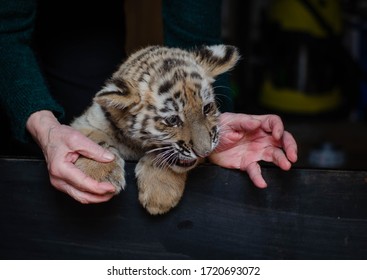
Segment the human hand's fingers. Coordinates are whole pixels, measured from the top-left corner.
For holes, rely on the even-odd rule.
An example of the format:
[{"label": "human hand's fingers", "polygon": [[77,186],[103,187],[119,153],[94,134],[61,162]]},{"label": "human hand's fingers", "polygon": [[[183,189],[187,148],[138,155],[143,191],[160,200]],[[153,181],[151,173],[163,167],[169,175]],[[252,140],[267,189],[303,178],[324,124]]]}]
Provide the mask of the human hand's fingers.
[{"label": "human hand's fingers", "polygon": [[55,117],[52,112],[46,110],[42,110],[31,114],[27,121],[26,125],[27,129],[42,149],[46,157],[50,153],[49,150],[57,150],[60,145],[68,146],[69,149],[91,159],[102,162],[113,161],[114,155],[92,141],[77,130],[67,125],[61,125]]},{"label": "human hand's fingers", "polygon": [[260,127],[261,125],[261,120],[252,115],[243,114],[239,113],[222,113],[220,117],[220,125],[228,126],[229,127],[234,131],[244,131],[242,132],[254,130]]},{"label": "human hand's fingers", "polygon": [[51,181],[52,185],[57,189],[67,194],[79,202],[85,204],[96,203],[100,203],[105,202],[111,199],[114,195],[113,193],[99,194],[101,195],[82,191],[77,189],[73,186],[62,180],[61,180],[54,178]]},{"label": "human hand's fingers", "polygon": [[261,173],[261,169],[260,165],[256,162],[252,162],[247,166],[245,170],[246,170],[250,178],[254,184],[256,186],[259,188],[266,188],[267,186],[267,184],[263,177]]},{"label": "human hand's fingers", "polygon": [[69,126],[61,125],[55,117],[52,112],[43,110],[32,114],[27,121],[27,128],[42,149],[47,163],[51,184],[56,188],[71,195],[75,199],[84,203],[102,202],[111,198],[115,192],[115,187],[111,184],[106,182],[101,183],[89,177],[76,167],[74,164],[80,155],[102,162],[107,162],[113,160],[114,156],[108,151],[104,149],[75,129]]},{"label": "human hand's fingers", "polygon": [[274,164],[284,170],[289,170],[291,167],[291,163],[282,149],[274,146],[270,146],[266,148],[265,148],[261,157],[261,159],[267,162],[270,162]]},{"label": "human hand's fingers", "polygon": [[76,131],[72,133],[72,134],[68,139],[68,144],[71,150],[72,150],[84,156],[85,157],[101,162],[109,162],[113,160],[114,159],[114,155],[109,151],[105,149],[88,138],[82,134]]},{"label": "human hand's fingers", "polygon": [[292,135],[292,134],[286,131],[285,131],[283,135],[283,140],[282,138],[283,144],[283,148],[285,152],[288,159],[293,163],[295,163],[296,162],[298,158],[297,153],[298,153],[298,149],[296,141]]},{"label": "human hand's fingers", "polygon": [[261,128],[266,132],[272,134],[275,140],[279,140],[282,138],[284,131],[284,125],[280,117],[276,115],[261,115],[256,117],[260,120],[261,120]]},{"label": "human hand's fingers", "polygon": [[284,150],[288,159],[293,163],[297,161],[297,144],[292,134],[287,131],[284,130],[284,125],[280,117],[276,115],[268,115],[263,117],[266,119],[262,122],[262,128],[266,131],[272,134],[275,140],[280,140],[281,142],[281,146]]},{"label": "human hand's fingers", "polygon": [[112,184],[105,182],[99,182],[95,180],[88,176],[84,173],[72,163],[68,162],[56,161],[49,164],[49,169],[50,177],[53,178],[58,179],[58,181],[62,181],[72,186],[79,191],[88,192],[93,194],[102,195],[110,193],[115,193],[115,188]]},{"label": "human hand's fingers", "polygon": [[102,183],[95,180],[88,176],[75,166],[74,164],[81,154],[88,156],[95,160],[102,158],[102,160],[107,161],[103,157],[105,150],[82,134],[70,127],[66,126],[62,126],[54,129],[50,136],[46,151],[45,157],[48,163],[48,167],[50,175],[50,181],[56,188],[71,195],[75,199],[84,203],[90,203],[107,200],[111,198],[115,192],[115,187],[111,184],[106,182]]},{"label": "human hand's fingers", "polygon": [[98,203],[107,201],[113,197],[115,193],[115,188],[112,184],[105,182],[99,182],[89,177],[80,170],[73,164],[68,162],[62,163],[57,163],[57,162],[50,165],[49,171],[50,175],[50,181],[53,186],[57,189],[63,192],[69,194],[73,198],[78,201],[85,204],[90,203]]}]

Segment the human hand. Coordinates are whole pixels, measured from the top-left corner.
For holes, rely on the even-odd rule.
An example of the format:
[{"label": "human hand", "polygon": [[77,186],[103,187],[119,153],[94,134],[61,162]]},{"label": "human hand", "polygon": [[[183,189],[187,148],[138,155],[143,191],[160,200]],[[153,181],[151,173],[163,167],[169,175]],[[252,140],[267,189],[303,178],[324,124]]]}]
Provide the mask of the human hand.
[{"label": "human hand", "polygon": [[45,157],[50,177],[51,184],[57,189],[68,194],[81,203],[97,203],[106,201],[112,198],[115,192],[115,188],[112,184],[105,182],[99,182],[89,177],[80,170],[74,164],[80,155],[84,156],[100,162],[111,162],[115,156],[82,134],[78,131],[69,126],[61,125],[50,111],[39,111],[32,114],[27,121],[27,128],[41,148]]},{"label": "human hand", "polygon": [[267,185],[261,174],[261,169],[258,162],[262,160],[268,162],[272,162],[284,170],[290,170],[292,163],[297,162],[297,145],[295,140],[291,134],[285,130],[281,119],[275,115],[252,115],[228,113],[223,113],[220,117],[220,138],[219,145],[209,157],[212,162],[226,168],[245,170],[255,185],[260,188],[265,188]]}]

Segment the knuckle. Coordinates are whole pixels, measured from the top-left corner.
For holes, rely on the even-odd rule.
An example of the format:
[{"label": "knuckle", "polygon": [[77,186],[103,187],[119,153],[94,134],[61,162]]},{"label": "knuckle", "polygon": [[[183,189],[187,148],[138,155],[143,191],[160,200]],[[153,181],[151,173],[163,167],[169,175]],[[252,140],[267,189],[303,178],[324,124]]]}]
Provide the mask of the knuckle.
[{"label": "knuckle", "polygon": [[82,193],[78,193],[72,188],[71,188],[67,190],[67,193],[73,198],[77,201],[83,204],[89,204],[89,200],[85,197],[84,197]]},{"label": "knuckle", "polygon": [[48,165],[49,172],[51,177],[58,177],[60,173],[59,170],[58,165],[52,162]]},{"label": "knuckle", "polygon": [[80,198],[80,197],[75,200],[79,201],[81,204],[85,204],[86,205],[91,203],[91,201],[90,201],[85,198]]},{"label": "knuckle", "polygon": [[67,137],[67,138],[70,144],[71,143],[78,143],[81,139],[81,135],[78,131],[74,130],[72,131],[71,131]]},{"label": "knuckle", "polygon": [[57,190],[62,191],[63,191],[62,183],[61,185],[58,180],[57,180],[51,176],[50,177],[50,181],[51,185],[57,189]]},{"label": "knuckle", "polygon": [[274,114],[270,114],[269,116],[274,119],[279,120],[280,118],[278,115]]}]

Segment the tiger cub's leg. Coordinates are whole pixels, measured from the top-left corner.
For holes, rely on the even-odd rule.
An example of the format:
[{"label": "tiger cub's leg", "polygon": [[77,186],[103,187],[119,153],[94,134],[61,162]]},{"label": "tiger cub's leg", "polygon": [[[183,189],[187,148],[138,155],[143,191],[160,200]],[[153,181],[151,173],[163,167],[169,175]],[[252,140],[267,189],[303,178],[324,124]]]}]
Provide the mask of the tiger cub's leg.
[{"label": "tiger cub's leg", "polygon": [[111,162],[105,163],[98,162],[94,160],[81,156],[78,159],[75,163],[76,166],[89,176],[96,180],[100,182],[109,182],[114,185],[116,189],[115,193],[118,194],[121,190],[125,188],[126,183],[125,181],[124,160],[120,157],[119,153],[113,144],[108,136],[102,132],[93,130],[83,129],[81,132],[89,138],[111,152],[115,155],[115,159]]},{"label": "tiger cub's leg", "polygon": [[167,213],[171,208],[175,207],[183,195],[187,173],[176,173],[169,169],[161,169],[156,167],[153,163],[154,159],[152,155],[146,155],[140,159],[136,167],[135,171],[137,179],[139,194],[139,201],[147,210],[152,215]]}]

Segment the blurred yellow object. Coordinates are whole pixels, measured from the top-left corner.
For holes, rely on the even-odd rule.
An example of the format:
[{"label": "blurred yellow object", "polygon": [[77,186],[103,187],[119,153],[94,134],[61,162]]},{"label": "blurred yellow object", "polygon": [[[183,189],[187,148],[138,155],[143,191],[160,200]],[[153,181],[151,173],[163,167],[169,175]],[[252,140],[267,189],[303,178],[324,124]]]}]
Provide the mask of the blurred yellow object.
[{"label": "blurred yellow object", "polygon": [[[322,28],[317,20],[300,0],[277,0],[272,2],[268,15],[270,20],[274,21],[280,24],[283,30],[302,32],[304,32],[316,37],[327,37],[326,31]],[[330,27],[333,31],[334,34],[340,34],[342,30],[341,13],[341,8],[338,0],[308,0],[308,2]]]},{"label": "blurred yellow object", "polygon": [[260,102],[267,107],[273,108],[273,109],[287,113],[315,114],[333,110],[341,104],[342,100],[341,92],[339,88],[335,88],[328,92],[324,92],[321,94],[312,94],[308,93],[306,94],[300,91],[287,88],[278,88],[274,86],[270,80],[266,80],[263,85],[262,92],[260,98]]},{"label": "blurred yellow object", "polygon": [[270,28],[266,36],[268,40],[266,45],[269,55],[259,98],[260,103],[268,108],[289,113],[312,114],[322,113],[338,109],[343,101],[338,77],[339,73],[338,56],[335,51],[337,40],[334,39],[342,33],[341,7],[339,0],[273,0],[268,11],[268,23]]}]

